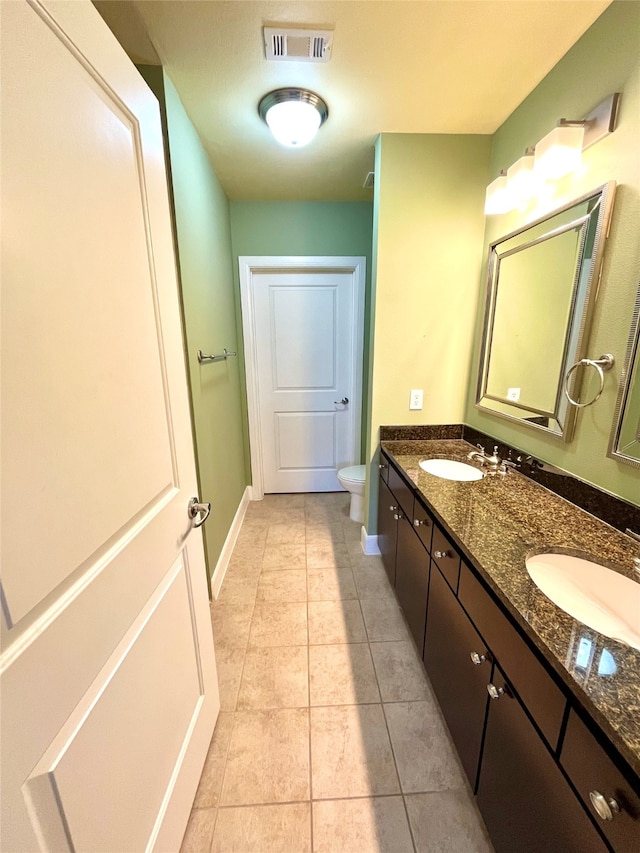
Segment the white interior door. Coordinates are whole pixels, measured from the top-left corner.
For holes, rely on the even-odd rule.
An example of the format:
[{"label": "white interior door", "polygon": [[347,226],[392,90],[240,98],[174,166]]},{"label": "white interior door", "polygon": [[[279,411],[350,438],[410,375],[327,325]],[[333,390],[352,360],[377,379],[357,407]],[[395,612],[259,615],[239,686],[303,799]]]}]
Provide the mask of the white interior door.
[{"label": "white interior door", "polygon": [[313,492],[341,490],[336,470],[359,461],[360,441],[364,258],[240,258],[248,372],[248,381],[254,493],[261,479],[262,492]]},{"label": "white interior door", "polygon": [[201,535],[192,529],[186,508],[196,484],[158,104],[90,2],[16,2],[1,2],[2,158],[2,501],[1,654],[2,850],[142,851],[178,849],[219,706]]}]

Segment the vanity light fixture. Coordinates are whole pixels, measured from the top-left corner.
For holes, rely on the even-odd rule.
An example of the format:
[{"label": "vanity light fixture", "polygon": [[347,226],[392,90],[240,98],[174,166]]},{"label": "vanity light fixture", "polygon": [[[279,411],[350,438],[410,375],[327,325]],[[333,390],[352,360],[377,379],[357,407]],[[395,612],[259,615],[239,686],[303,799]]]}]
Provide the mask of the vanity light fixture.
[{"label": "vanity light fixture", "polygon": [[510,191],[509,193],[507,172],[503,169],[500,174],[486,189],[484,213],[488,215],[504,214],[510,211],[514,206],[512,200]]},{"label": "vanity light fixture", "polygon": [[258,106],[259,115],[269,127],[277,141],[288,147],[301,147],[307,145],[313,138],[328,116],[328,107],[322,98],[308,90],[296,88],[282,88],[268,93],[261,100]]},{"label": "vanity light fixture", "polygon": [[534,197],[542,183],[557,180],[578,169],[581,163],[582,152],[614,131],[620,102],[620,93],[614,93],[606,98],[581,120],[560,119],[556,127],[540,140],[534,148],[529,148],[522,157],[488,186],[486,194],[485,213],[489,215],[507,213],[519,204]]}]

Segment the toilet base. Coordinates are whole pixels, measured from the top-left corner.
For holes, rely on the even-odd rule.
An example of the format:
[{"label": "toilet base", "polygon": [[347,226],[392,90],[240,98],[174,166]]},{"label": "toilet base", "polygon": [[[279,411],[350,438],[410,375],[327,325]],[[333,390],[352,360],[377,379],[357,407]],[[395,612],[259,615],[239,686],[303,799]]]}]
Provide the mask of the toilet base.
[{"label": "toilet base", "polygon": [[351,493],[350,514],[350,519],[355,522],[362,523],[364,522],[364,496],[353,493]]}]

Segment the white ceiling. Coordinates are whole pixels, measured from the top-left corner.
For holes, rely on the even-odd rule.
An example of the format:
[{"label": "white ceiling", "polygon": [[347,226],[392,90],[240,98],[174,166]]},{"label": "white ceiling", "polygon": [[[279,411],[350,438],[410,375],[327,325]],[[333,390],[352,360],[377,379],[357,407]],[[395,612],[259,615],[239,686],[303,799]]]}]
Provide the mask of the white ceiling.
[{"label": "white ceiling", "polygon": [[[373,192],[362,187],[367,172],[373,168],[373,143],[378,132],[492,134],[607,7],[611,0],[372,0],[256,2],[249,0],[133,0],[97,1],[96,6],[135,61],[155,63],[159,56],[206,148],[222,186],[230,199],[371,200]],[[277,144],[257,114],[257,103],[266,92],[284,86],[302,86],[319,93],[329,105],[329,118],[312,143],[304,149],[285,149]],[[334,29],[332,60],[325,64],[267,61],[264,57],[262,26],[287,23]]]}]

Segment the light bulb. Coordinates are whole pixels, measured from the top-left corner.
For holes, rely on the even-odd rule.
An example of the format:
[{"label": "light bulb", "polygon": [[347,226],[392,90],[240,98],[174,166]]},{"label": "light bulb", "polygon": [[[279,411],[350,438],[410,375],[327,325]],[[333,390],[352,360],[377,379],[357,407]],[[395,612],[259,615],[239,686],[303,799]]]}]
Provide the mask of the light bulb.
[{"label": "light bulb", "polygon": [[307,145],[313,138],[321,125],[321,116],[315,106],[310,103],[302,101],[283,101],[272,106],[266,114],[266,122],[278,142],[289,147],[301,147]]},{"label": "light bulb", "polygon": [[533,148],[507,170],[507,182],[508,190],[514,203],[526,202],[536,195],[539,181],[534,169],[534,159]]},{"label": "light bulb", "polygon": [[487,215],[494,215],[506,213],[512,209],[514,205],[507,184],[507,175],[503,171],[487,188],[486,192],[484,213]]},{"label": "light bulb", "polygon": [[542,180],[556,180],[570,173],[578,170],[581,164],[584,126],[565,126],[559,125],[548,134],[535,146],[535,173]]}]

